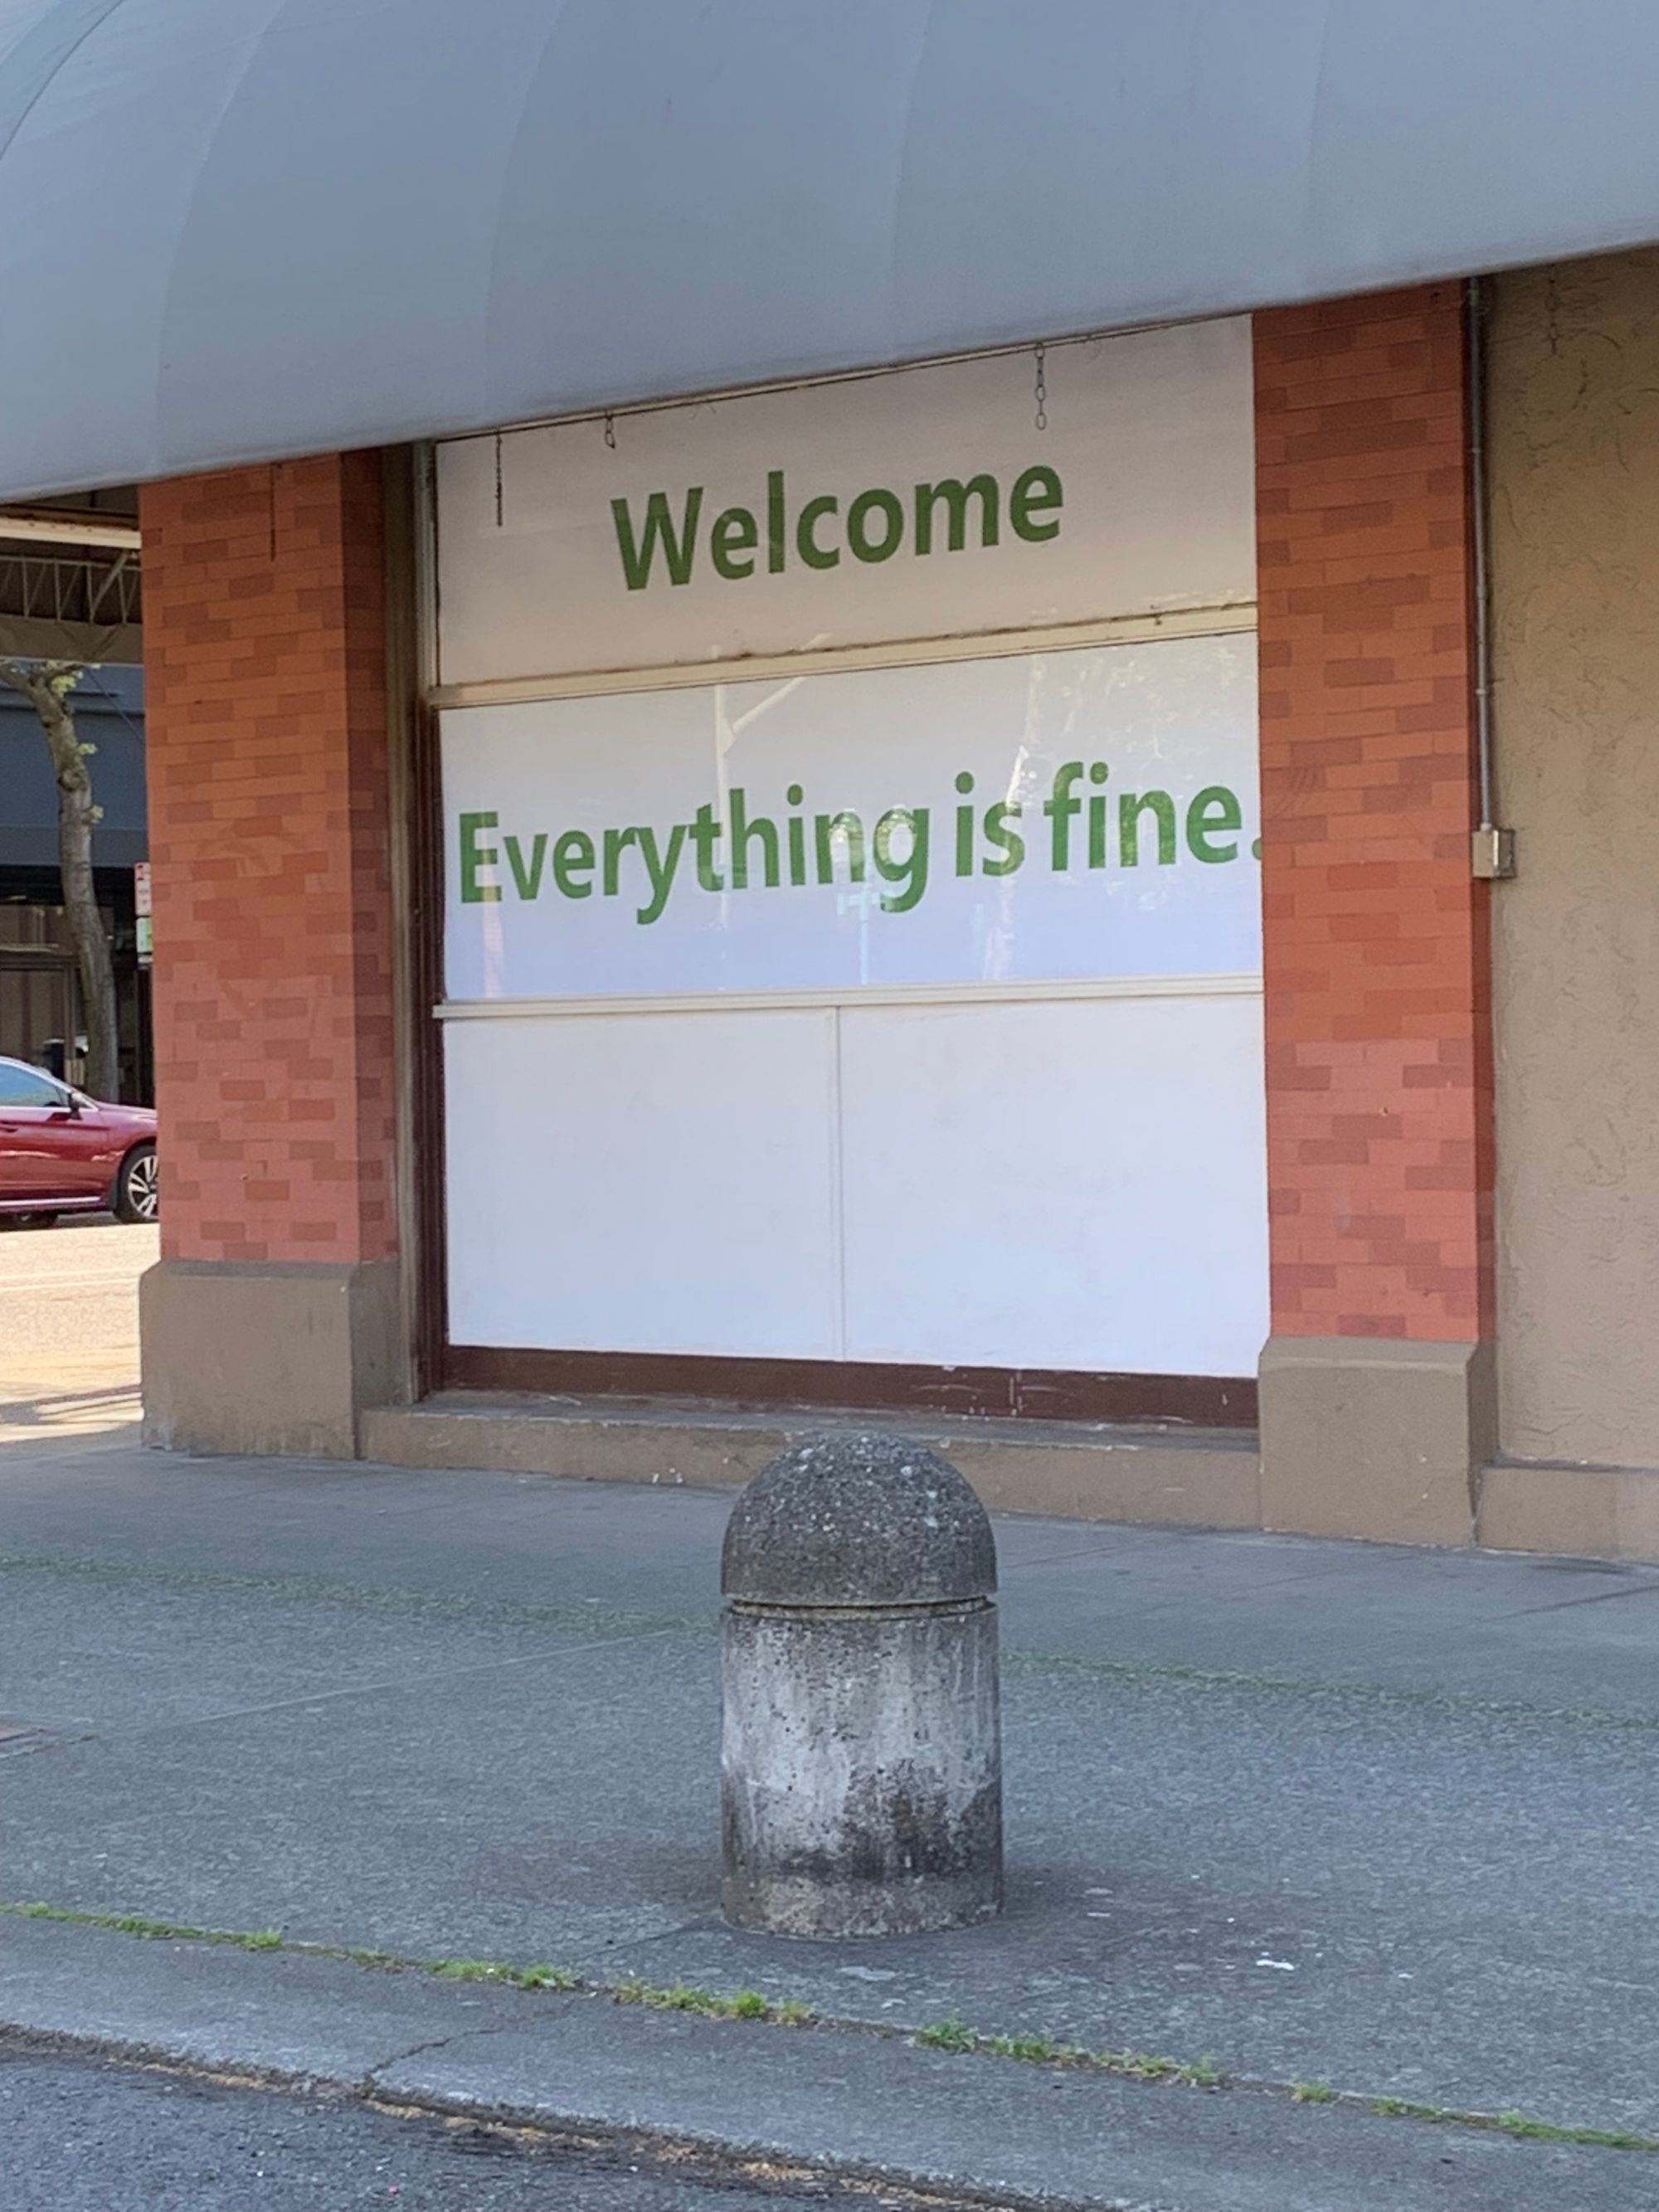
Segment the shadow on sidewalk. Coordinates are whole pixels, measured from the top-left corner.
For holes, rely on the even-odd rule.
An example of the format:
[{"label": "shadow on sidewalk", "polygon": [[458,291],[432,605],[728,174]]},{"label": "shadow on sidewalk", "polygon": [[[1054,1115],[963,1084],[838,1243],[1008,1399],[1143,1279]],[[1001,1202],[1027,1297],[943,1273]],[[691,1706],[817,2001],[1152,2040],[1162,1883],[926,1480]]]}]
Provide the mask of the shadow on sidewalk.
[{"label": "shadow on sidewalk", "polygon": [[106,1385],[15,1396],[0,1395],[0,1453],[18,1443],[31,1450],[50,1437],[102,1435],[136,1445],[143,1406],[137,1382],[122,1382]]}]

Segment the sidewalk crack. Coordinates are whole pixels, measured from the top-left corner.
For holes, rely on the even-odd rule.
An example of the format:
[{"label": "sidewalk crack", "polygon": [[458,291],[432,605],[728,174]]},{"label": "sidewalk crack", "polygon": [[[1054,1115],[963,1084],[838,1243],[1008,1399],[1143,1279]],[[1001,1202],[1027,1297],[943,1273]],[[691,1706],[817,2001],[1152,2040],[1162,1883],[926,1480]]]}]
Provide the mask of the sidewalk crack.
[{"label": "sidewalk crack", "polygon": [[368,2068],[361,2077],[360,2093],[365,2095],[374,2094],[379,2084],[380,2076],[387,2069],[432,2051],[441,2051],[457,2039],[457,2034],[465,2031],[458,2031],[438,2038],[425,2039],[407,2049],[393,2052]]},{"label": "sidewalk crack", "polygon": [[518,2023],[502,2023],[457,2029],[441,2036],[426,2039],[404,2050],[395,2051],[367,2069],[361,2078],[360,2093],[367,2096],[382,2093],[381,2076],[392,2068],[403,2065],[419,2057],[445,2050],[454,2044],[518,2032]]}]

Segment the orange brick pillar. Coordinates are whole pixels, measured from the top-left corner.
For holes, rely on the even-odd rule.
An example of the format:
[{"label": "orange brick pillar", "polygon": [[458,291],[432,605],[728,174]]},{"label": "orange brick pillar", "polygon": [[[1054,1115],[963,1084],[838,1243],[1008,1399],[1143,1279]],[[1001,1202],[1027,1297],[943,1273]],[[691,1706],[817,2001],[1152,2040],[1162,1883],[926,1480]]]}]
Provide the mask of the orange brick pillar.
[{"label": "orange brick pillar", "polygon": [[1256,316],[1255,346],[1266,1019],[1273,1332],[1261,1366],[1264,1521],[1269,1527],[1426,1542],[1470,1541],[1475,1485],[1492,1435],[1493,1136],[1487,885],[1472,879],[1471,830],[1479,819],[1468,414],[1462,287],[1450,283]]},{"label": "orange brick pillar", "polygon": [[383,470],[380,455],[357,453],[229,471],[146,487],[143,497],[149,788],[155,908],[156,1073],[162,1170],[161,1262],[143,1282],[142,1315],[147,1436],[161,1444],[195,1449],[351,1455],[362,1407],[389,1397],[402,1357],[393,1181],[395,1120]]}]

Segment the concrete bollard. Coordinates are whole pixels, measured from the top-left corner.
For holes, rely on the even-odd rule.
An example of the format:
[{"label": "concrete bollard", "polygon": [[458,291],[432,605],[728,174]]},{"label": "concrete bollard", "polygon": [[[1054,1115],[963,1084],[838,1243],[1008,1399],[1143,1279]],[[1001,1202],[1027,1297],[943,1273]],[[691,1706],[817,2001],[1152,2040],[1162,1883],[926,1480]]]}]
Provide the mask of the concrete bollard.
[{"label": "concrete bollard", "polygon": [[791,1936],[825,1937],[908,1934],[972,1923],[996,1914],[1003,1899],[995,1544],[987,1513],[967,1481],[936,1453],[885,1435],[830,1431],[781,1454],[750,1483],[732,1512],[723,1549],[723,1911],[736,1924]]}]

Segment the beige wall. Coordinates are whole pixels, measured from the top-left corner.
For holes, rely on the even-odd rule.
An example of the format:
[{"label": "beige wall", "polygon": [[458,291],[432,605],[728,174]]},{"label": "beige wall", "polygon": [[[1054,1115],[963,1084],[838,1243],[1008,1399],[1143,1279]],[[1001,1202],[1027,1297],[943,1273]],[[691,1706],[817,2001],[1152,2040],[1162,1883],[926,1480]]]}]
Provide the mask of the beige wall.
[{"label": "beige wall", "polygon": [[1520,1456],[1635,1465],[1659,1463],[1659,252],[1649,250],[1501,277],[1491,286],[1489,410],[1498,815],[1517,830],[1518,876],[1493,896],[1498,1160],[1499,1431],[1504,1450]]}]

